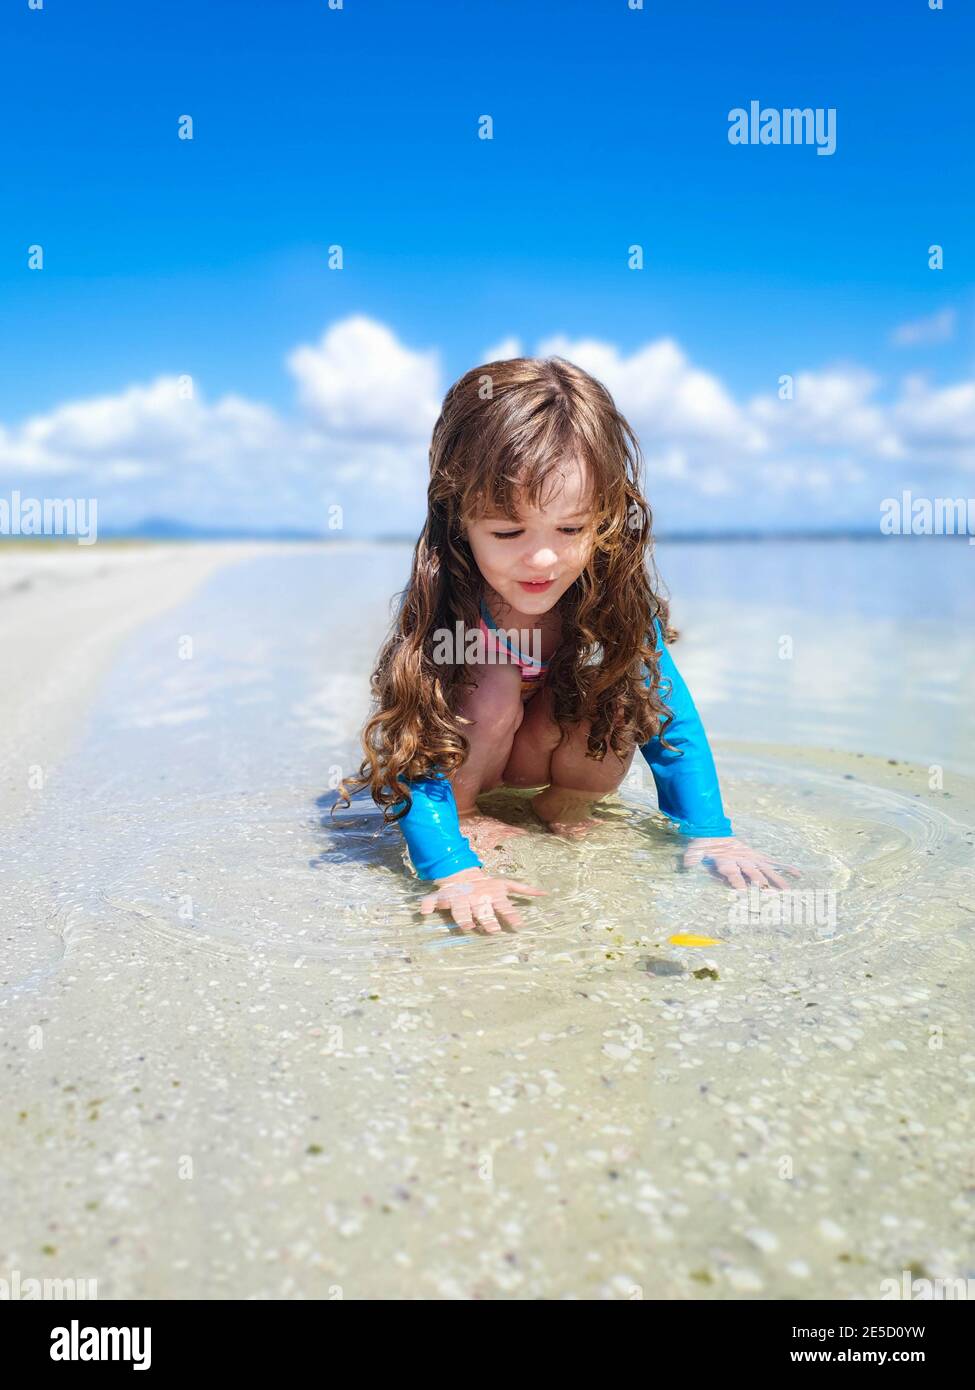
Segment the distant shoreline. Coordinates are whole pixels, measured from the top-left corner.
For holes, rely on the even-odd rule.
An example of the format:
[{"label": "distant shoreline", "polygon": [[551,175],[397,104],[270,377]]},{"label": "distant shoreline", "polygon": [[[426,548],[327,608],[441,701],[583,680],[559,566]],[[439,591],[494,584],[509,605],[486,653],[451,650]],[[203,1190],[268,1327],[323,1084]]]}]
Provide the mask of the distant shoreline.
[{"label": "distant shoreline", "polygon": [[[190,544],[230,544],[242,542],[321,545],[344,544],[415,545],[417,537],[409,534],[375,535],[343,535],[312,532],[196,529],[174,530],[157,531],[101,531],[95,545]],[[763,543],[789,541],[852,541],[919,542],[953,540],[967,542],[970,538],[964,533],[941,535],[886,535],[877,530],[844,530],[840,531],[769,531],[677,532],[654,535],[654,544]],[[0,548],[7,546],[45,548],[60,546],[71,549],[79,548],[74,536],[22,536],[0,535]]]}]

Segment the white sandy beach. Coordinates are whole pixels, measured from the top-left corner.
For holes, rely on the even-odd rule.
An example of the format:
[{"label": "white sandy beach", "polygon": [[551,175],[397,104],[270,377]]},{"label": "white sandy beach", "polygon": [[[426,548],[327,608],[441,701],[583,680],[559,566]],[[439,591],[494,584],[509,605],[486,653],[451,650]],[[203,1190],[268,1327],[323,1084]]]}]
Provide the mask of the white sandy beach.
[{"label": "white sandy beach", "polygon": [[0,691],[0,819],[27,808],[39,782],[54,774],[73,730],[77,728],[95,685],[124,637],[155,616],[183,601],[211,572],[261,552],[262,547],[254,543],[190,544],[101,544],[96,546],[17,544],[0,545],[0,649],[5,653]]},{"label": "white sandy beach", "polygon": [[[774,651],[783,620],[753,604],[740,618],[756,647],[747,671],[696,635],[733,623],[714,606],[684,602],[681,668],[700,700],[738,833],[803,869],[803,887],[829,894],[830,914],[793,920],[735,919],[727,890],[703,872],[681,873],[674,839],[655,813],[650,777],[633,776],[588,842],[572,848],[535,826],[518,796],[490,803],[532,830],[505,851],[511,872],[550,890],[516,936],[460,937],[417,913],[418,885],[404,870],[399,833],[383,832],[368,800],[330,817],[335,771],[349,772],[368,701],[367,674],[409,555],[404,548],[144,546],[51,557],[0,557],[0,633],[16,676],[4,688],[1,1030],[6,1066],[0,1133],[6,1176],[0,1212],[0,1278],[95,1278],[100,1298],[878,1299],[884,1279],[972,1276],[975,1251],[971,1142],[975,1028],[970,964],[975,786],[949,763],[940,786],[912,759],[917,720],[887,718],[881,757],[859,685],[817,691],[776,664],[763,673],[762,637]],[[831,635],[838,670],[876,631],[875,627]],[[786,737],[825,713],[847,744]],[[963,717],[941,662],[942,728]],[[754,738],[721,736],[745,715]],[[193,660],[177,657],[183,634],[193,635]],[[34,762],[48,773],[36,790],[26,780]],[[792,615],[799,651],[810,644]]]}]

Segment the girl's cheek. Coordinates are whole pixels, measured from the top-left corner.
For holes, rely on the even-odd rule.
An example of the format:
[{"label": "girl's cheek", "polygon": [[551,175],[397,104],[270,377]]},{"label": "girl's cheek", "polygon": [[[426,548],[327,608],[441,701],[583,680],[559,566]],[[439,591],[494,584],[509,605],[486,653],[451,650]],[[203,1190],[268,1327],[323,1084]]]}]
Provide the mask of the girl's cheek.
[{"label": "girl's cheek", "polygon": [[576,546],[573,554],[571,566],[576,572],[577,577],[586,567],[590,559],[592,551],[592,544],[587,542]]}]

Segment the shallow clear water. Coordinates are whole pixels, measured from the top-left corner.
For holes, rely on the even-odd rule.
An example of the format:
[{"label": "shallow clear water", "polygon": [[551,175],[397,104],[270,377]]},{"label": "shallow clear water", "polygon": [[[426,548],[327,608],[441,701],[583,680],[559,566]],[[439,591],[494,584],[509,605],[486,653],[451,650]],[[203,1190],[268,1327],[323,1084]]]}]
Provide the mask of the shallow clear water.
[{"label": "shallow clear water", "polygon": [[[550,891],[524,909],[525,929],[491,938],[456,935],[416,910],[421,891],[370,801],[330,818],[331,786],[355,767],[371,664],[409,558],[405,546],[265,557],[216,574],[189,603],[142,630],[117,660],[77,747],[16,837],[4,867],[10,931],[2,1025],[15,1053],[15,1100],[26,1115],[0,1132],[22,1199],[5,1218],[0,1260],[32,1274],[46,1243],[62,1266],[99,1276],[102,1296],[326,1296],[337,1286],[349,1297],[879,1297],[880,1281],[910,1267],[944,1275],[975,1274],[970,1138],[975,1040],[970,962],[974,909],[971,763],[946,732],[971,726],[961,691],[972,667],[956,636],[971,599],[963,585],[943,608],[957,640],[913,612],[904,617],[916,669],[944,672],[942,714],[919,733],[914,715],[929,693],[902,680],[879,712],[877,664],[861,664],[865,641],[885,642],[871,599],[835,598],[827,635],[809,608],[810,569],[836,574],[834,546],[802,560],[694,545],[660,556],[688,642],[675,653],[709,728],[737,834],[803,871],[778,913],[740,899],[702,870],[682,871],[675,837],[655,812],[650,771],[638,764],[588,841],[569,846],[538,827],[522,795],[504,793],[484,803],[529,830],[503,853],[512,872]],[[735,621],[703,601],[722,565],[763,574]],[[919,546],[913,593],[965,571]],[[784,632],[795,638],[791,664],[769,656]],[[858,560],[861,584],[887,548]],[[902,672],[904,647],[882,658]]]},{"label": "shallow clear water", "polygon": [[887,538],[871,541],[780,541],[759,543],[662,545],[657,558],[671,592],[676,623],[687,636],[673,651],[698,700],[707,708],[709,730],[719,737],[842,748],[975,774],[975,548],[963,538]]}]

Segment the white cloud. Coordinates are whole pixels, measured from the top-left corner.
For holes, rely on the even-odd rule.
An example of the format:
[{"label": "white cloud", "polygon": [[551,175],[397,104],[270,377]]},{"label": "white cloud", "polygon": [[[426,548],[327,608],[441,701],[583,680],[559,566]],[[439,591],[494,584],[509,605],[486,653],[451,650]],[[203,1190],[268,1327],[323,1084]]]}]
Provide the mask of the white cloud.
[{"label": "white cloud", "polygon": [[956,310],[950,308],[946,308],[927,317],[899,325],[891,335],[891,341],[894,346],[907,347],[936,345],[953,339],[957,320]]},{"label": "white cloud", "polygon": [[902,396],[894,408],[893,417],[911,453],[926,457],[931,461],[957,463],[969,468],[975,468],[975,381],[963,382],[947,388],[931,389],[924,377],[912,376],[905,379]]},{"label": "white cloud", "polygon": [[807,446],[811,443],[827,448],[855,448],[877,459],[896,459],[904,457],[904,451],[884,407],[872,400],[880,382],[874,373],[854,365],[834,368],[821,372],[800,372],[795,376],[792,399],[781,400],[778,396],[765,395],[754,398],[749,406],[751,417],[765,428],[771,447]]},{"label": "white cloud", "polygon": [[642,443],[692,440],[718,442],[747,450],[762,448],[762,432],[745,416],[716,377],[691,365],[682,349],[670,338],[659,339],[625,357],[614,345],[590,339],[571,340],[561,335],[544,340],[538,347],[538,356],[560,355],[582,367],[604,383],[640,438]]},{"label": "white cloud", "polygon": [[328,429],[349,434],[428,438],[439,412],[441,399],[439,357],[435,351],[420,353],[403,347],[388,328],[360,314],[341,321],[326,330],[316,346],[300,345],[289,354],[286,364],[296,380],[300,403]]},{"label": "white cloud", "polygon": [[82,472],[94,480],[122,471],[131,476],[165,473],[174,457],[218,468],[245,451],[264,456],[280,443],[281,424],[268,408],[229,394],[212,407],[204,404],[196,391],[187,396],[186,378],[160,377],[147,386],[135,385],[117,394],[64,403],[46,415],[29,417],[18,429],[0,435],[0,461],[7,467],[21,466],[27,472],[72,474]]},{"label": "white cloud", "polygon": [[146,516],[176,517],[195,525],[326,528],[330,504],[342,505],[348,531],[399,531],[426,491],[428,437],[439,410],[441,392],[435,355],[410,352],[383,326],[357,316],[331,326],[316,348],[299,347],[288,358],[307,414],[287,418],[266,405],[230,393],[209,403],[200,385],[172,375],[113,394],[66,403],[0,432],[0,490],[43,491],[45,495],[95,495],[103,528],[134,524]]},{"label": "white cloud", "polygon": [[480,357],[480,362],[487,364],[493,362],[508,360],[526,355],[521,340],[513,336],[509,337],[484,350]]}]

